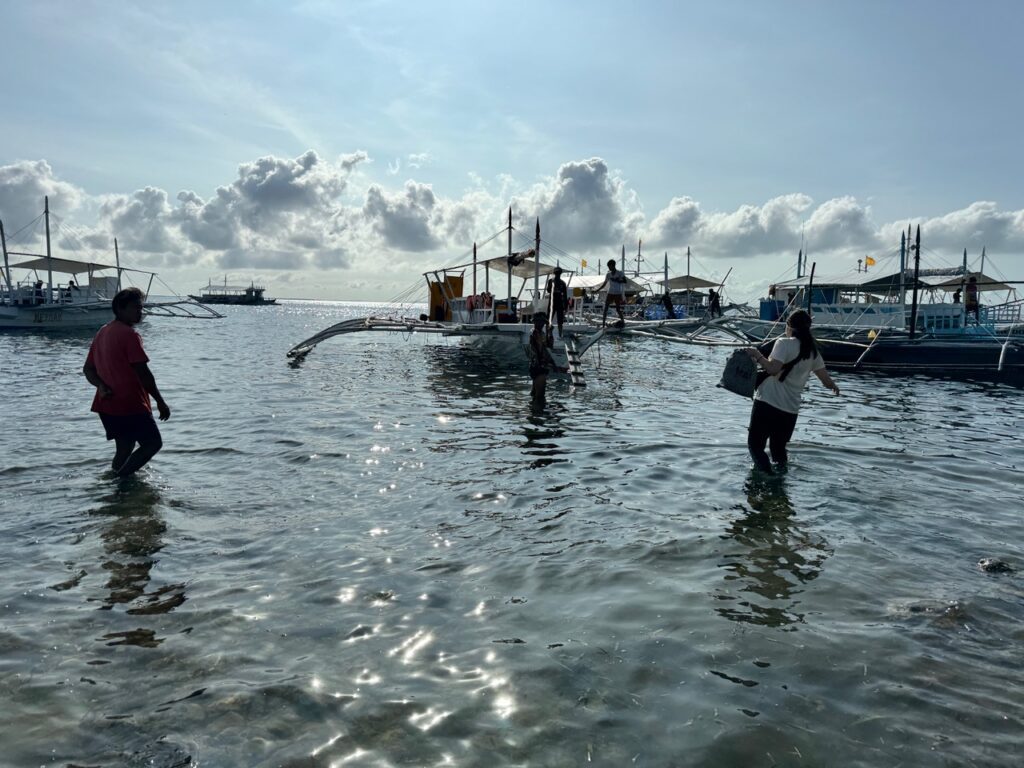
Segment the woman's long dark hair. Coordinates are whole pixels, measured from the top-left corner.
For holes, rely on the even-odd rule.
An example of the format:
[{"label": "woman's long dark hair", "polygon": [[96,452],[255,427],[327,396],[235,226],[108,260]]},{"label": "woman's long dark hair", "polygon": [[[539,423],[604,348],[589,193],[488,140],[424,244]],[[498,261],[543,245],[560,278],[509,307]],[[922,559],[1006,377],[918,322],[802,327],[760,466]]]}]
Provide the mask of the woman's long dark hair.
[{"label": "woman's long dark hair", "polygon": [[788,317],[787,324],[792,330],[792,336],[800,341],[800,353],[795,359],[784,365],[779,375],[779,382],[784,381],[792,369],[799,361],[819,356],[817,344],[811,332],[811,316],[804,310],[796,310]]}]

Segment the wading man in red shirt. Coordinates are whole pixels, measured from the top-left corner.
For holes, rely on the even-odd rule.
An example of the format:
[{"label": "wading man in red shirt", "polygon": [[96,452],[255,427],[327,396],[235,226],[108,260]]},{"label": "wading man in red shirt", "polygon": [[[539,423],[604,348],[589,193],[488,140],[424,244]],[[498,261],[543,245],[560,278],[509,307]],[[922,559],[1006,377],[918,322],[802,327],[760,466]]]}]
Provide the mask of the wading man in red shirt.
[{"label": "wading man in red shirt", "polygon": [[143,294],[138,288],[128,288],[117,293],[111,302],[115,319],[101,328],[93,340],[83,371],[87,380],[97,388],[91,410],[98,413],[106,432],[107,440],[115,440],[115,454],[111,466],[118,477],[125,477],[132,474],[148,462],[162,448],[162,438],[153,417],[150,396],[156,401],[161,421],[169,419],[171,410],[162,397],[147,363],[149,359],[144,352],[141,339],[133,327],[142,320]]}]

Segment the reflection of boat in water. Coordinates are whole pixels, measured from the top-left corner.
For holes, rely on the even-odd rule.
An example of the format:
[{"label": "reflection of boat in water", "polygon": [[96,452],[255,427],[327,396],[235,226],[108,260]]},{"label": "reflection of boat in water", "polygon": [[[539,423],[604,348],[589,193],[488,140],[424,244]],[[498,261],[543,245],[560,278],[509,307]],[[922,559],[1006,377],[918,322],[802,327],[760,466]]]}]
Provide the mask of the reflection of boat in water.
[{"label": "reflection of boat in water", "polygon": [[552,353],[557,365],[570,368],[574,385],[584,385],[579,356],[600,336],[582,317],[582,300],[572,295],[574,272],[555,264],[543,263],[540,258],[542,244],[538,219],[534,240],[521,250],[513,251],[512,213],[510,209],[508,227],[484,241],[484,247],[507,231],[507,250],[504,255],[478,259],[478,246],[474,243],[472,260],[423,273],[428,294],[422,296],[422,282],[391,303],[401,306],[427,306],[427,312],[416,317],[398,316],[356,318],[338,323],[295,345],[287,354],[294,360],[301,360],[315,347],[333,336],[366,331],[398,332],[405,334],[431,334],[446,338],[462,338],[475,345],[490,348],[494,354],[525,368],[527,360],[526,351],[536,313],[548,316],[552,330],[556,324],[551,294],[541,282],[542,275],[547,282],[559,268],[566,280],[570,298],[561,334],[551,333]]},{"label": "reflection of boat in water", "polygon": [[[50,245],[50,213],[47,198],[40,218],[44,222],[45,254],[12,251],[8,250],[6,236],[0,222],[0,240],[3,250],[2,288],[0,292],[0,329],[96,329],[112,319],[110,301],[128,278],[140,278],[146,282],[145,294],[149,295],[156,273],[121,266],[115,239],[115,265],[52,257]],[[145,315],[204,318],[220,317],[218,313],[194,301],[177,299],[164,302],[145,302]],[[25,261],[11,263],[10,256],[28,257]]]},{"label": "reflection of boat in water", "polygon": [[264,297],[265,287],[255,285],[254,281],[248,286],[235,286],[227,284],[227,276],[225,276],[223,285],[214,285],[211,280],[206,287],[200,288],[200,295],[190,295],[190,298],[205,304],[223,304],[252,306],[257,305],[271,305],[276,304],[276,299],[268,299]]}]

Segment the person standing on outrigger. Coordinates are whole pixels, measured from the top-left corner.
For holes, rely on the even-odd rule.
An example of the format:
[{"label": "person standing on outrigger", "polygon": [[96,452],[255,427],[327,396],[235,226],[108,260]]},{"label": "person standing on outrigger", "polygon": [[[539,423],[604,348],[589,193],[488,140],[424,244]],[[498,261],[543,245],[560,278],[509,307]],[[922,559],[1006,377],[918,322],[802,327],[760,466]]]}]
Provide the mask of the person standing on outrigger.
[{"label": "person standing on outrigger", "polygon": [[627,280],[625,273],[616,269],[616,261],[612,259],[607,262],[608,271],[602,283],[593,290],[598,293],[607,285],[607,293],[605,298],[602,322],[603,327],[606,323],[607,314],[610,303],[615,303],[620,322],[624,324],[624,315],[623,310],[626,284]]}]

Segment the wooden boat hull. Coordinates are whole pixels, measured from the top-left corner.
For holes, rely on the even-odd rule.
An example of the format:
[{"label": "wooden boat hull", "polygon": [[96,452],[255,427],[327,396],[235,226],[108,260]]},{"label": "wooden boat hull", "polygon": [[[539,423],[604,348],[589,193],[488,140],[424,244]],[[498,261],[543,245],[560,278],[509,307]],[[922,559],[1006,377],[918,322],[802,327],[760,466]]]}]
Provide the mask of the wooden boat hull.
[{"label": "wooden boat hull", "polygon": [[0,329],[8,330],[23,329],[53,329],[57,330],[72,329],[97,329],[113,319],[109,302],[87,306],[55,305],[44,305],[23,307],[17,306],[0,306]]},{"label": "wooden boat hull", "polygon": [[189,298],[204,304],[241,305],[251,306],[258,305],[273,305],[277,303],[277,299],[251,299],[243,296],[241,297],[223,296],[189,295]]},{"label": "wooden boat hull", "polygon": [[920,374],[934,376],[959,377],[974,377],[998,380],[1013,380],[1024,379],[1024,339],[971,338],[958,337],[954,338],[880,338],[873,343],[850,342],[836,339],[818,338],[818,343],[827,364],[833,370],[854,372],[869,371],[900,375]]}]

